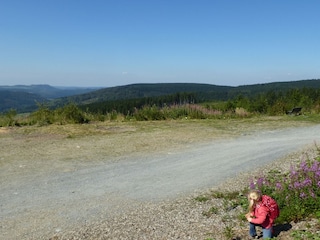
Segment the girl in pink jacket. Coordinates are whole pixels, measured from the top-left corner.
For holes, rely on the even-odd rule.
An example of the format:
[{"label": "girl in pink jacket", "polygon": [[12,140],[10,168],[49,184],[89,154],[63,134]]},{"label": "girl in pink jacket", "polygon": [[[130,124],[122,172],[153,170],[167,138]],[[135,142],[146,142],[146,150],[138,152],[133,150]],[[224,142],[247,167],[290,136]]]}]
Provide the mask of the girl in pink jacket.
[{"label": "girl in pink jacket", "polygon": [[273,225],[274,219],[270,215],[270,211],[268,207],[264,204],[263,205],[263,200],[269,198],[270,200],[270,197],[261,194],[259,191],[255,190],[251,190],[248,195],[249,207],[249,211],[246,215],[247,220],[248,220],[250,228],[249,233],[252,238],[258,238],[257,235],[256,230],[256,226],[258,226],[262,227],[263,236],[263,240],[264,239],[272,238]]}]

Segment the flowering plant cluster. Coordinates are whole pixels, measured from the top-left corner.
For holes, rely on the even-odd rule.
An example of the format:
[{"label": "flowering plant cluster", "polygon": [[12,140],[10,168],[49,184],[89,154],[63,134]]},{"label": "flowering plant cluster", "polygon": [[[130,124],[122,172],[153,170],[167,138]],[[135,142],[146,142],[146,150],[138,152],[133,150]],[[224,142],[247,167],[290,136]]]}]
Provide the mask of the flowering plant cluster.
[{"label": "flowering plant cluster", "polygon": [[252,180],[249,186],[250,189],[259,189],[264,194],[270,195],[278,202],[280,209],[280,215],[276,222],[284,222],[297,221],[306,217],[312,215],[320,219],[320,158],[318,153],[318,156],[312,159],[307,159],[303,160],[296,166],[292,165],[289,172],[285,173],[281,173],[280,171],[274,171],[270,172],[265,176],[261,176]]}]

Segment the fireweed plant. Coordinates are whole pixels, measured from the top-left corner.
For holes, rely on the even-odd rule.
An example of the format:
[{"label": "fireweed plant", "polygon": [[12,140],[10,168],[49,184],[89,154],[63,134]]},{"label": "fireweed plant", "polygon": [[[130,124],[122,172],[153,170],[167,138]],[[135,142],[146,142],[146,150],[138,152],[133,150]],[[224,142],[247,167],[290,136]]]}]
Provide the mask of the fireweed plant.
[{"label": "fireweed plant", "polygon": [[312,216],[320,219],[320,148],[317,146],[317,156],[311,159],[307,157],[307,159],[302,159],[300,163],[296,165],[292,165],[288,173],[282,173],[279,171],[274,171],[270,172],[265,176],[261,176],[252,180],[249,185],[249,189],[258,189],[264,194],[270,195],[278,202],[280,209],[280,215],[276,221],[276,223],[283,223],[293,221],[298,221],[308,216]]}]

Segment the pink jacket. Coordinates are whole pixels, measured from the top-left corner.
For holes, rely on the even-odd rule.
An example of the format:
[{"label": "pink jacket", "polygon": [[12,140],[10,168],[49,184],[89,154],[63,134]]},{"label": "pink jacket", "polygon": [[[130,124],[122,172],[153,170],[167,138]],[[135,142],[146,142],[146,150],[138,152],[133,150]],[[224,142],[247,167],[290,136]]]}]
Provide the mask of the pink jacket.
[{"label": "pink jacket", "polygon": [[267,207],[259,203],[255,206],[253,213],[252,211],[251,215],[255,217],[252,219],[251,223],[260,225],[264,228],[268,229],[273,226],[274,219],[271,219],[268,214],[269,211]]}]

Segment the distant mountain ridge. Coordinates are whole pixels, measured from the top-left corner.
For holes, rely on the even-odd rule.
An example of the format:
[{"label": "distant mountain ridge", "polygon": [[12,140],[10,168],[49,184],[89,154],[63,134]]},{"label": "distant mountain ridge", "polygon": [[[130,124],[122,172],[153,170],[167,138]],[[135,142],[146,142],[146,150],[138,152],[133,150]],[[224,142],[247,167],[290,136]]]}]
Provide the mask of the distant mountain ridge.
[{"label": "distant mountain ridge", "polygon": [[13,86],[0,86],[0,112],[4,112],[13,109],[19,112],[27,112],[32,111],[36,109],[38,103],[42,103],[50,101],[53,99],[60,98],[68,96],[81,94],[96,90],[99,88],[91,88],[69,87],[53,87],[49,85],[15,85]]},{"label": "distant mountain ridge", "polygon": [[237,87],[206,84],[188,83],[175,83],[133,84],[115,87],[105,88],[90,92],[80,95],[64,97],[57,100],[57,104],[62,105],[68,102],[74,102],[78,104],[88,104],[96,102],[143,98],[148,97],[154,97],[168,95],[180,92],[196,93],[201,94],[202,97],[209,101],[214,100],[227,100],[241,94],[245,96],[253,96],[253,95],[269,91],[283,91],[298,88],[320,88],[320,79],[315,79],[311,80],[303,80],[288,82],[278,82],[261,84],[243,85]]},{"label": "distant mountain ridge", "polygon": [[37,103],[49,102],[51,106],[60,106],[69,102],[73,102],[80,105],[100,102],[142,98],[163,96],[178,93],[195,93],[201,96],[205,100],[209,101],[218,100],[223,101],[234,98],[239,95],[250,96],[261,93],[271,91],[284,91],[297,88],[320,88],[320,79],[314,79],[310,80],[303,80],[287,82],[278,82],[259,84],[247,85],[243,85],[235,87],[229,86],[221,86],[208,84],[188,83],[159,83],[133,84],[121,86],[97,89],[99,88],[59,88],[48,85],[33,85],[27,86],[23,85],[11,86],[0,86],[0,112],[4,112],[14,108],[19,112],[27,112],[37,109]]},{"label": "distant mountain ridge", "polygon": [[44,84],[40,84],[38,85],[22,85],[4,86],[0,86],[0,91],[24,92],[35,94],[47,99],[53,99],[68,96],[86,93],[90,91],[94,91],[100,88],[88,87],[55,87],[48,85]]},{"label": "distant mountain ridge", "polygon": [[111,101],[129,99],[133,99],[149,97],[154,97],[168,95],[180,92],[203,92],[220,94],[226,94],[235,87],[212,85],[208,84],[186,83],[148,83],[144,84],[133,84],[115,87],[105,88],[94,91],[88,93],[75,96],[70,96],[62,98],[56,101],[61,103],[70,102],[74,102],[80,104],[86,104],[95,102],[106,101]]},{"label": "distant mountain ridge", "polygon": [[47,101],[47,99],[42,97],[39,95],[31,93],[18,91],[4,90],[0,89],[0,112],[3,112],[8,111],[12,109],[17,111],[18,112],[27,112],[32,111],[37,107],[37,103],[39,103]]}]

